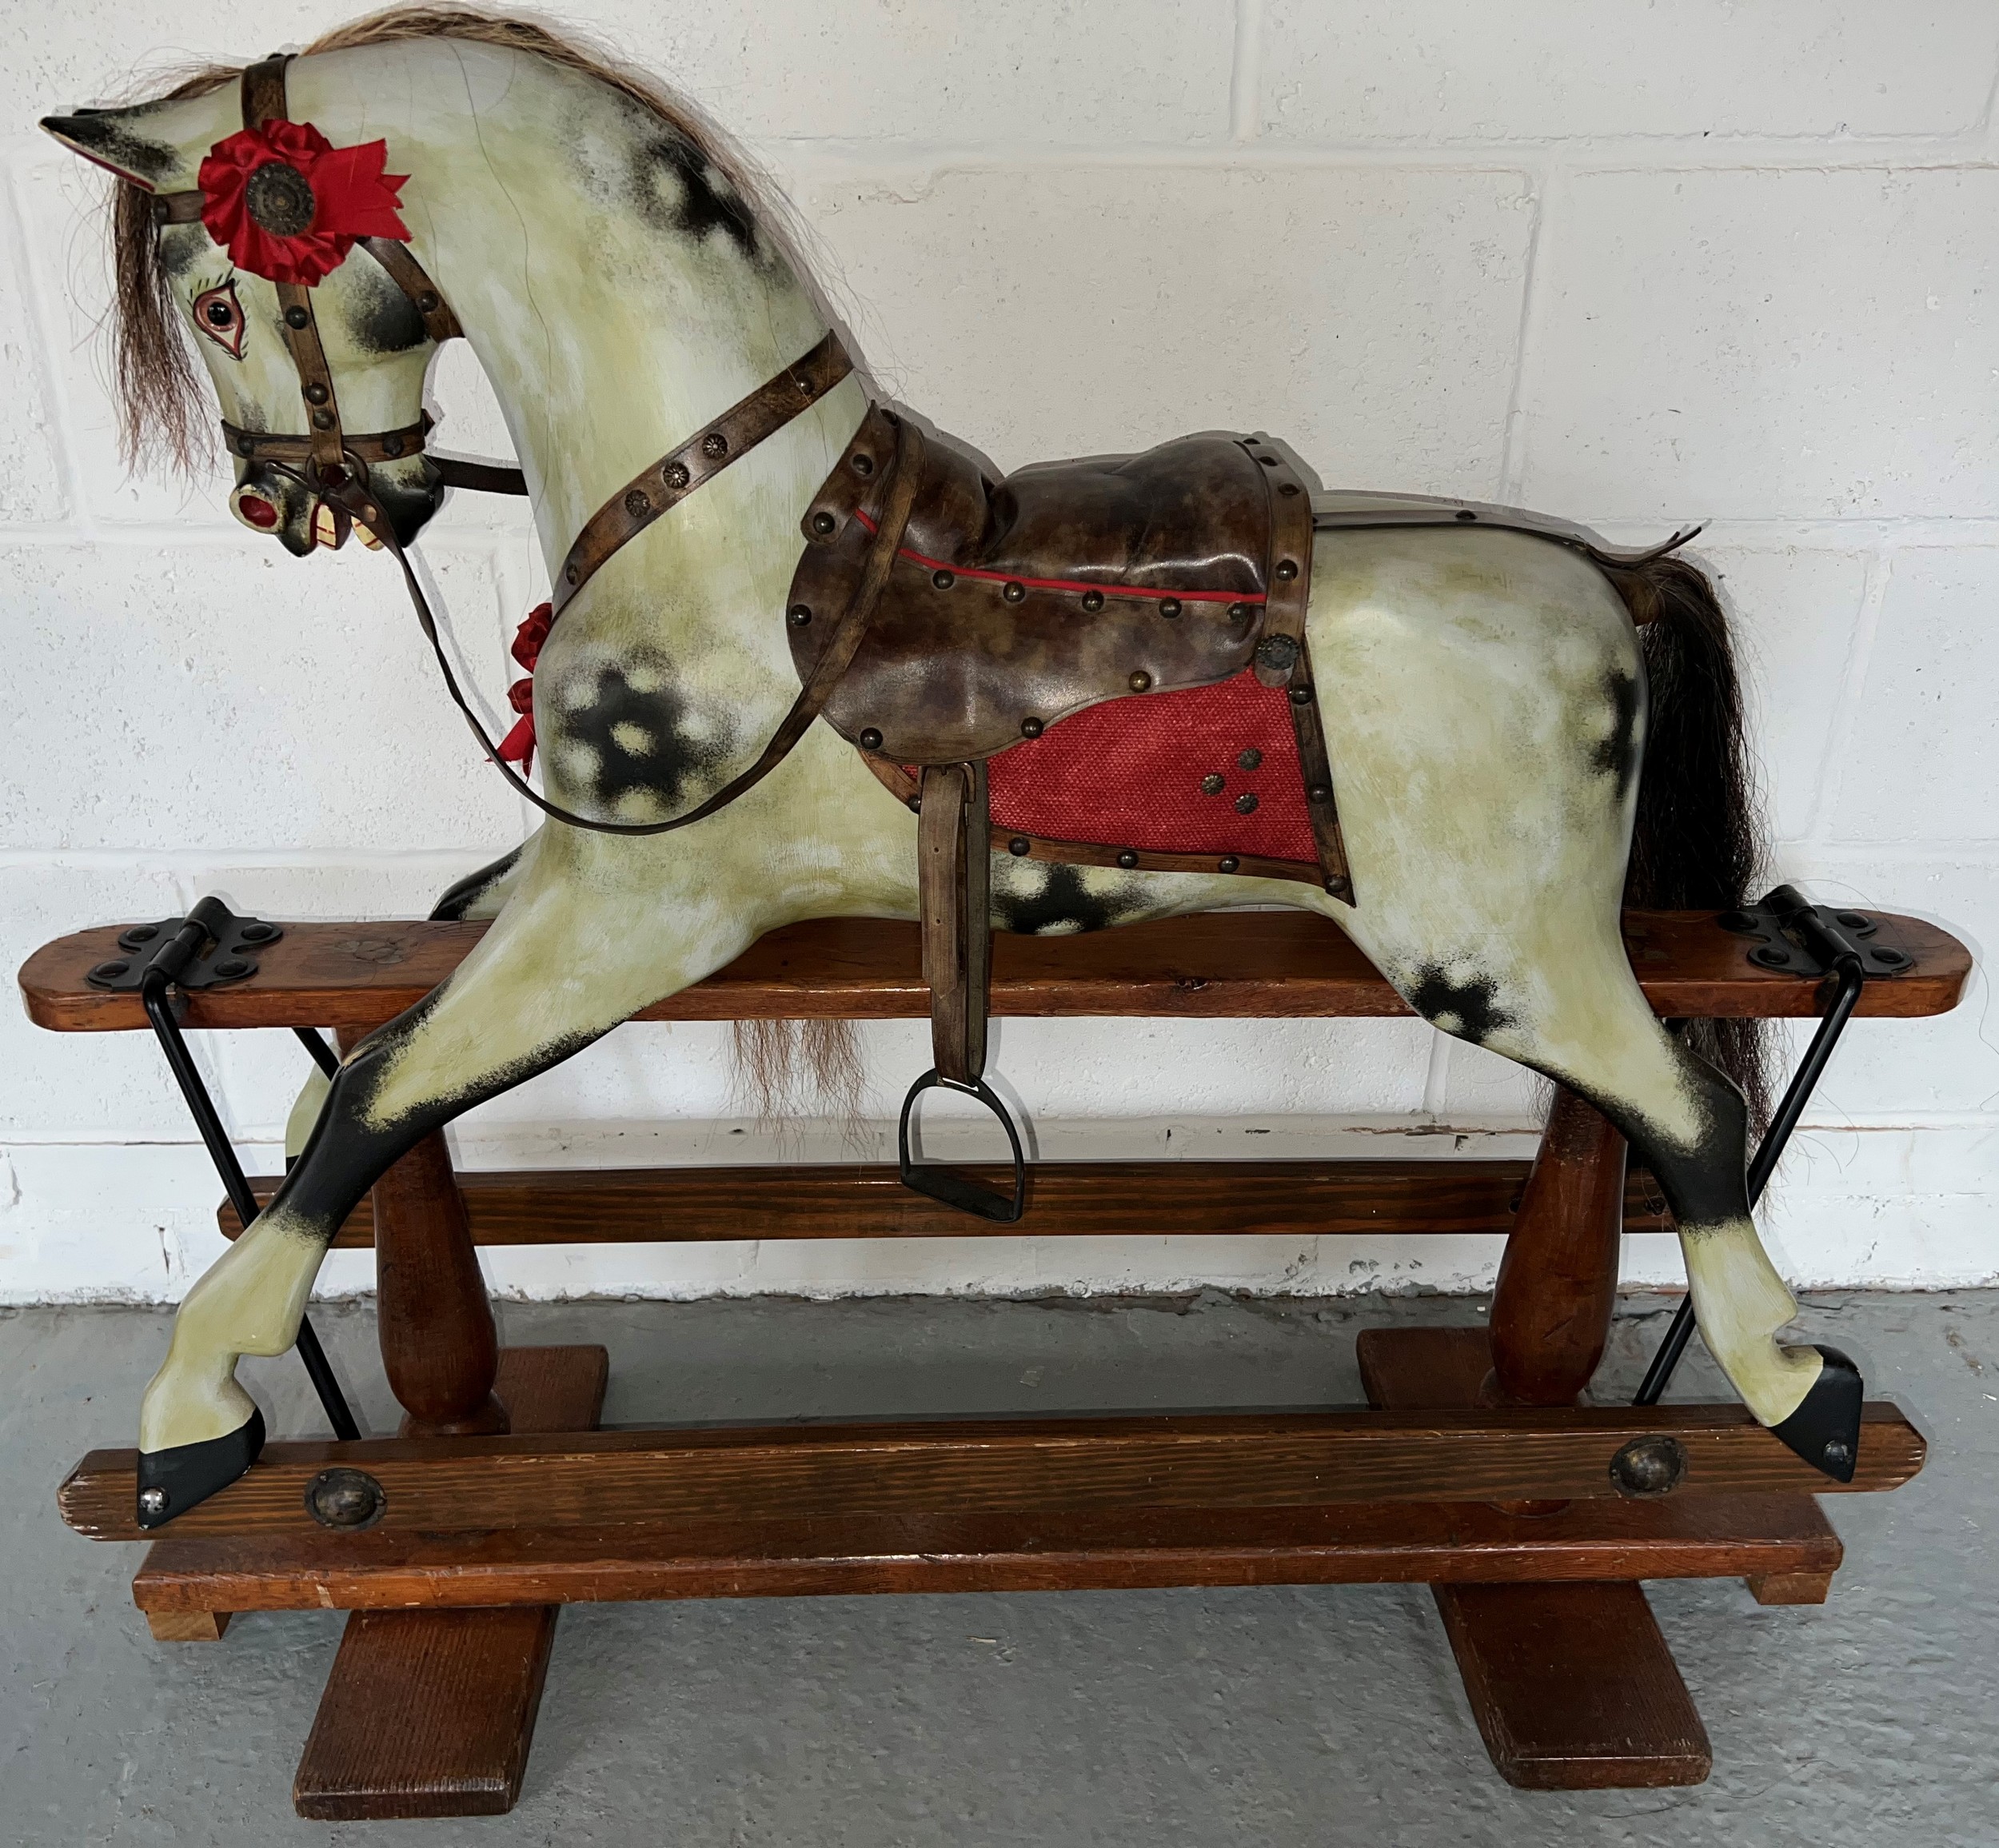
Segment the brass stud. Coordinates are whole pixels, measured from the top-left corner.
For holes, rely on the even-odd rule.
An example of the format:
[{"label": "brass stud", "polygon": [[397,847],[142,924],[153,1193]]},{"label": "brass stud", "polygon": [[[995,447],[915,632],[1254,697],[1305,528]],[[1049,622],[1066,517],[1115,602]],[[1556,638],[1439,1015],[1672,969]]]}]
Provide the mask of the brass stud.
[{"label": "brass stud", "polygon": [[1037,738],[1042,735],[1045,728],[1043,721],[1039,717],[1030,716],[1023,720],[1019,728],[1023,737],[1031,740]]},{"label": "brass stud", "polygon": [[1122,850],[1117,856],[1116,863],[1121,869],[1130,870],[1135,868],[1139,863],[1139,855],[1131,849]]},{"label": "brass stud", "polygon": [[812,532],[822,537],[831,536],[836,529],[838,522],[835,516],[828,511],[821,510],[813,515],[811,521]]},{"label": "brass stud", "polygon": [[1225,787],[1225,778],[1220,772],[1209,772],[1200,780],[1199,788],[1203,795],[1212,796],[1221,793]]},{"label": "brass stud", "polygon": [[1142,669],[1134,671],[1128,677],[1128,685],[1134,693],[1142,693],[1149,690],[1153,684],[1152,676],[1147,672]]},{"label": "brass stud", "polygon": [[642,518],[651,511],[651,503],[649,497],[642,488],[635,487],[627,491],[623,498],[623,508],[628,516],[635,520]]},{"label": "brass stud", "polygon": [[1247,619],[1251,613],[1251,606],[1245,603],[1237,602],[1228,606],[1227,615],[1231,622],[1240,622]]},{"label": "brass stud", "polygon": [[1350,896],[1351,889],[1351,882],[1347,879],[1335,877],[1327,879],[1325,882],[1325,889],[1329,895],[1345,898]]},{"label": "brass stud", "polygon": [[704,437],[700,446],[704,455],[712,459],[720,459],[728,453],[729,445],[726,437],[721,431],[712,431]]},{"label": "brass stud", "polygon": [[330,395],[327,387],[324,383],[315,381],[306,385],[304,390],[304,394],[308,402],[316,405],[326,404]]},{"label": "brass stud", "polygon": [[301,330],[309,325],[311,317],[309,310],[302,305],[293,305],[285,309],[284,319],[287,326],[295,330]]},{"label": "brass stud", "polygon": [[1239,753],[1236,761],[1239,768],[1247,771],[1252,771],[1260,767],[1263,760],[1263,755],[1259,749],[1252,747],[1247,748]]},{"label": "brass stud", "polygon": [[1085,592],[1081,599],[1081,607],[1087,613],[1094,613],[1102,609],[1104,604],[1104,596],[1099,590],[1091,589]]},{"label": "brass stud", "polygon": [[1298,567],[1295,561],[1286,559],[1279,562],[1275,567],[1275,576],[1279,582],[1288,582],[1295,579],[1298,575]]},{"label": "brass stud", "polygon": [[810,397],[815,395],[816,389],[816,382],[812,377],[804,375],[795,375],[793,381],[796,389],[804,397]]},{"label": "brass stud", "polygon": [[787,614],[792,627],[802,628],[808,625],[812,620],[812,611],[808,605],[802,604],[792,605]]},{"label": "brass stud", "polygon": [[313,412],[311,421],[314,429],[322,431],[331,430],[334,426],[337,419],[331,409],[321,409]]},{"label": "brass stud", "polygon": [[879,729],[871,727],[863,729],[859,735],[859,742],[863,748],[871,751],[879,750],[883,742],[883,736]]},{"label": "brass stud", "polygon": [[1162,617],[1167,619],[1177,618],[1182,613],[1182,605],[1179,600],[1170,597],[1162,600],[1159,607],[1159,613]]},{"label": "brass stud", "polygon": [[1314,804],[1323,804],[1331,801],[1333,792],[1329,785],[1321,784],[1311,786],[1307,792],[1308,800]]},{"label": "brass stud", "polygon": [[952,587],[956,581],[954,573],[948,569],[940,569],[933,573],[932,580],[933,585],[939,589],[948,589]]},{"label": "brass stud", "polygon": [[1253,792],[1245,792],[1236,798],[1234,806],[1238,813],[1247,816],[1255,812],[1259,805],[1259,797]]},{"label": "brass stud", "polygon": [[1239,860],[1235,856],[1224,856],[1217,863],[1217,872],[1224,874],[1232,874],[1238,871],[1239,865]]},{"label": "brass stud", "polygon": [[873,458],[866,453],[856,453],[852,458],[850,465],[856,474],[864,477],[872,475],[875,465]]},{"label": "brass stud", "polygon": [[1289,689],[1289,697],[1292,704],[1302,706],[1311,704],[1314,696],[1312,689],[1308,685],[1295,685]]},{"label": "brass stud", "polygon": [[1002,593],[1004,601],[1011,604],[1017,605],[1023,601],[1027,594],[1026,586],[1016,580],[1006,583]]},{"label": "brass stud", "polygon": [[663,478],[667,488],[677,492],[686,488],[691,477],[689,470],[684,463],[676,461],[669,465],[664,472]]},{"label": "brass stud", "polygon": [[399,458],[403,455],[405,445],[404,437],[399,433],[391,433],[382,438],[382,447],[385,455],[391,459]]},{"label": "brass stud", "polygon": [[1027,836],[1014,836],[1008,841],[1008,849],[1011,854],[1015,856],[1025,856],[1031,852],[1031,842]]},{"label": "brass stud", "polygon": [[426,316],[434,313],[441,305],[441,299],[434,291],[425,290],[416,297],[416,305],[421,314]]},{"label": "brass stud", "polygon": [[239,453],[245,457],[252,457],[255,455],[256,444],[254,437],[246,433],[237,437],[237,446]]}]

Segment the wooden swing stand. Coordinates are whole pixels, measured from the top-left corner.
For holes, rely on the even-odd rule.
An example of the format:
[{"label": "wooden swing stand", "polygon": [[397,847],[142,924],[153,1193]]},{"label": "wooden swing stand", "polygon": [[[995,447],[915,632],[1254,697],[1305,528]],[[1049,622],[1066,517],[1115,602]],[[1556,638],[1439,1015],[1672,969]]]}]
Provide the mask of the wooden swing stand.
[{"label": "wooden swing stand", "polygon": [[[328,1820],[504,1812],[519,1792],[559,1608],[568,1602],[810,1594],[1423,1581],[1431,1585],[1486,1746],[1510,1782],[1545,1790],[1694,1784],[1709,1773],[1709,1741],[1639,1586],[1643,1579],[1741,1577],[1764,1604],[1823,1602],[1842,1551],[1814,1497],[1833,1487],[1732,1404],[1599,1407],[1582,1403],[1608,1336],[1622,1231],[1667,1227],[1646,1177],[1626,1175],[1623,1140],[1586,1102],[1559,1091],[1535,1161],[1116,1163],[1044,1165],[1031,1183],[1033,1234],[1491,1232],[1507,1238],[1489,1327],[1367,1331],[1359,1340],[1368,1408],[600,1431],[608,1356],[599,1346],[499,1349],[476,1255],[477,1244],[790,1237],[965,1237],[997,1231],[897,1186],[892,1167],[863,1166],[455,1175],[441,1136],[429,1136],[384,1177],[338,1241],[376,1248],[383,1363],[406,1417],[397,1438],[271,1443],[244,1479],[172,1523],[135,1578],[134,1599],[162,1641],[216,1640],[236,1611],[342,1609],[352,1613],[293,1786],[299,1814]],[[1192,917],[1078,939],[996,940],[992,1006],[1000,1015],[1250,1017],[1401,1016],[1406,1006],[1343,936],[1310,916]],[[288,924],[251,980],[187,996],[188,1028],[328,1026],[352,1036],[389,1020],[449,974],[481,925]],[[643,1019],[922,1016],[928,1010],[914,928],[848,920],[789,928]],[[1812,1016],[1825,1000],[1818,977],[1760,967],[1710,913],[1629,913],[1627,947],[1654,1008],[1666,1016]],[[143,1028],[138,997],[90,988],[86,972],[117,953],[115,926],[49,944],[21,972],[31,1017],[56,1031]],[[1961,944],[1917,920],[1877,915],[1876,942],[1905,953],[1906,970],[1865,988],[1860,1014],[1913,1018],[1953,1007],[1971,967]],[[135,1452],[95,1451],[62,1483],[62,1516],[87,1536],[134,1540]],[[1892,1403],[1869,1403],[1853,1491],[1893,1489],[1922,1466],[1924,1440]]]}]

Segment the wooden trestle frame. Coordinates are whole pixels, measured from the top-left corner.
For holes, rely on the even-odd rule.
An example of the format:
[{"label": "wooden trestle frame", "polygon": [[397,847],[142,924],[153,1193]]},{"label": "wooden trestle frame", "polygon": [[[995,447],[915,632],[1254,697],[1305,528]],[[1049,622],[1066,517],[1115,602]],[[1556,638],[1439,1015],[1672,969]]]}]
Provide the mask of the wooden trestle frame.
[{"label": "wooden trestle frame", "polygon": [[[1648,1578],[1742,1576],[1763,1603],[1822,1602],[1842,1551],[1813,1497],[1829,1486],[1733,1406],[1582,1407],[1609,1330],[1622,1230],[1664,1229],[1663,1206],[1599,1114],[1560,1091],[1535,1161],[1043,1164],[1031,1183],[1034,1234],[1485,1231],[1508,1237],[1489,1327],[1367,1332],[1359,1344],[1371,1410],[597,1433],[608,1360],[601,1347],[499,1350],[474,1249],[478,1243],[1004,1234],[900,1187],[886,1165],[456,1175],[439,1135],[397,1163],[339,1239],[377,1248],[381,1354],[405,1420],[397,1439],[271,1444],[252,1472],[154,1543],[133,1588],[157,1638],[213,1640],[235,1611],[338,1608],[352,1612],[293,1788],[300,1814],[326,1820],[503,1812],[518,1794],[559,1606],[570,1601],[820,1593],[1428,1581],[1493,1762],[1515,1785],[1562,1789],[1695,1783],[1710,1770],[1709,1742],[1638,1582]],[[996,940],[992,991],[996,1016],[1394,1016],[1406,1008],[1343,936],[1307,915],[1189,918],[1080,938]],[[354,1035],[389,1020],[446,976],[481,935],[476,924],[288,924],[252,980],[188,996],[188,1028],[312,1026]],[[643,1019],[922,1016],[928,1010],[914,928],[847,920],[786,928]],[[1758,968],[1710,913],[1630,913],[1627,944],[1654,1008],[1664,1016],[1811,1016],[1822,1004],[1817,980]],[[58,1032],[144,1028],[138,996],[93,990],[85,972],[116,954],[114,925],[47,944],[20,974],[30,1016]],[[1911,967],[1865,988],[1860,1014],[1911,1018],[1956,1005],[1971,965],[1961,944],[1917,920],[1881,916],[1875,942],[1905,952]],[[64,1518],[90,1535],[133,1540],[134,1452],[88,1455],[61,1489]],[[369,1471],[386,1491],[385,1512],[367,1532],[325,1532],[306,1512],[302,1485],[335,1464]],[[1854,1490],[1892,1488],[1921,1467],[1923,1441],[1892,1404],[1870,1405]],[[1623,1444],[1662,1433],[1678,1439],[1688,1463],[1681,1487],[1654,1499],[1622,1499],[1610,1463]]]}]

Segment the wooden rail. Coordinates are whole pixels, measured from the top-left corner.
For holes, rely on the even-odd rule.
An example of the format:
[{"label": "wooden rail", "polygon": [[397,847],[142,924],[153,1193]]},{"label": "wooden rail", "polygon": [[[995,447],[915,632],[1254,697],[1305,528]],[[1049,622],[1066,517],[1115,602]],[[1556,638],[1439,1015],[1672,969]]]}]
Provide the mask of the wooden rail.
[{"label": "wooden rail", "polygon": [[[1236,912],[1176,918],[1068,937],[995,936],[991,1008],[996,1016],[1201,1017],[1376,1017],[1407,1015],[1408,1006],[1335,924],[1307,913]],[[259,974],[245,982],[191,995],[184,1024],[190,1028],[313,1026],[367,1030],[397,1016],[449,976],[485,932],[481,923],[285,924],[283,939],[260,952]],[[640,1012],[640,1020],[924,1017],[930,1008],[914,924],[837,918],[796,924],[768,934],[723,970]],[[1819,980],[1760,968],[1748,960],[1753,940],[1722,930],[1708,912],[1627,912],[1624,933],[1634,969],[1655,1012],[1669,1017],[1805,1017],[1820,1011]],[[74,933],[38,949],[19,972],[30,1017],[50,1031],[136,1030],[146,1025],[138,996],[92,989],[87,970],[118,955],[116,924]],[[1947,932],[1917,919],[1870,912],[1879,922],[1876,942],[1911,957],[1908,972],[1869,981],[1858,1012],[1865,1016],[1909,1017],[1941,1013],[1957,1004],[1972,968],[1969,951]]]}]

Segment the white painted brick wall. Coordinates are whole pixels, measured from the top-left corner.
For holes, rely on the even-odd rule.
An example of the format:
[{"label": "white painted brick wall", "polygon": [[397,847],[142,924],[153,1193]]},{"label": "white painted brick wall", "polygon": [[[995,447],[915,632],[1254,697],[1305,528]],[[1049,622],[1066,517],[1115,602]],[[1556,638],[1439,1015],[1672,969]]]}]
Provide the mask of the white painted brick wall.
[{"label": "white painted brick wall", "polygon": [[[1636,535],[1687,517],[1742,625],[1781,864],[1827,896],[1937,916],[1981,946],[1999,931],[1999,753],[1991,639],[1999,616],[1998,13],[1983,0],[1896,9],[1849,0],[992,0],[979,8],[934,0],[573,0],[566,12],[683,88],[781,175],[825,246],[870,357],[899,393],[1008,465],[1223,425],[1283,431],[1331,481],[1520,499]],[[522,832],[520,808],[475,761],[422,656],[388,565],[353,552],[301,565],[233,527],[213,483],[127,480],[117,464],[97,320],[106,281],[87,177],[33,132],[33,119],[195,57],[242,60],[333,22],[326,0],[13,0],[0,23],[0,641],[9,674],[0,746],[0,959],[87,922],[167,915],[211,888],[267,916],[405,916]],[[998,1058],[1049,1155],[1525,1152],[1535,1096],[1516,1068],[1410,1024],[1003,1022]],[[1953,1018],[1856,1028],[1772,1196],[1769,1233],[1786,1272],[1805,1283],[1929,1287],[1998,1279],[1999,1043],[1984,977]],[[137,1036],[50,1036],[0,1010],[0,1300],[105,1295],[171,1299],[215,1254],[212,1183],[155,1055]],[[496,1285],[526,1293],[1226,1287],[1336,1291],[1486,1282],[1497,1253],[1482,1240],[1035,1241],[557,1250],[489,1254]],[[808,1116],[775,1136],[741,1121],[723,1028],[632,1027],[468,1120],[456,1133],[465,1163],[573,1164],[848,1154],[840,1125]],[[425,547],[490,696],[508,677],[502,644],[537,581],[517,509],[461,500]],[[272,1162],[301,1056],[276,1033],[198,1036],[198,1052],[253,1163]],[[498,417],[466,353],[453,351],[436,383],[458,447],[501,449]],[[870,1140],[922,1052],[916,1023],[868,1027]],[[1670,1240],[1630,1241],[1633,1281],[1678,1275]],[[365,1259],[338,1254],[325,1287],[365,1288]]]}]

